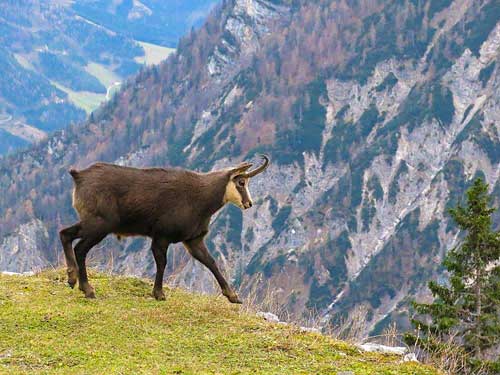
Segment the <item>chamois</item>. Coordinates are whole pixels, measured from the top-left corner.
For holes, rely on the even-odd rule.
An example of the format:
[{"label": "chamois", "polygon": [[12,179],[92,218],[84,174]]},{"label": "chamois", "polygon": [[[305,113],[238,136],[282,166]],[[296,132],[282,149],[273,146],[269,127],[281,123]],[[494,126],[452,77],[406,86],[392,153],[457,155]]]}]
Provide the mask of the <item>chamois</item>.
[{"label": "chamois", "polygon": [[[88,252],[109,234],[120,236],[146,236],[152,239],[151,246],[157,269],[152,295],[158,300],[165,300],[163,289],[163,277],[167,259],[167,249],[170,244],[182,242],[190,254],[209,269],[218,281],[224,295],[233,303],[241,303],[237,295],[228,284],[204,244],[204,238],[207,234],[211,217],[227,203],[231,203],[244,210],[252,207],[252,200],[248,189],[249,179],[263,172],[269,166],[269,158],[262,154],[263,164],[250,172],[251,163],[244,163],[231,168],[205,173],[198,173],[190,170],[156,168],[140,169],[104,163],[97,163],[83,170],[69,170],[74,181],[73,206],[80,218],[79,222],[60,231],[60,239],[63,247],[67,265],[68,283],[73,289],[78,278],[80,290],[84,292],[87,298],[95,298],[95,291],[88,281],[85,261]],[[73,249],[72,244],[75,239],[80,239]]]}]

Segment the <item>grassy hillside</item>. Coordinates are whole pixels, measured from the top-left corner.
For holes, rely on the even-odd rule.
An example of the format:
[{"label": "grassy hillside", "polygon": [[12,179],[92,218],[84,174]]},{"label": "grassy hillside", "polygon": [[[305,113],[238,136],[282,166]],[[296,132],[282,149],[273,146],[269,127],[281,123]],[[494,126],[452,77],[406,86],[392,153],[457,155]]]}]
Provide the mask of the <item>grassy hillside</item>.
[{"label": "grassy hillside", "polygon": [[149,43],[143,42],[138,42],[138,44],[142,46],[145,52],[144,56],[138,57],[135,58],[135,61],[141,64],[151,65],[154,64],[158,64],[165,59],[176,50],[173,48],[169,48]]},{"label": "grassy hillside", "polygon": [[64,271],[56,271],[29,277],[0,275],[0,373],[87,374],[294,374],[335,374],[340,371],[351,371],[355,374],[437,374],[431,369],[415,364],[398,364],[398,357],[361,353],[351,346],[316,334],[304,333],[296,328],[268,323],[257,317],[244,313],[241,307],[228,304],[225,299],[189,294],[179,290],[169,290],[167,302],[157,302],[150,295],[151,286],[149,282],[132,278],[114,277],[93,274],[92,278],[98,294],[98,300],[87,300],[78,292],[66,287]]}]

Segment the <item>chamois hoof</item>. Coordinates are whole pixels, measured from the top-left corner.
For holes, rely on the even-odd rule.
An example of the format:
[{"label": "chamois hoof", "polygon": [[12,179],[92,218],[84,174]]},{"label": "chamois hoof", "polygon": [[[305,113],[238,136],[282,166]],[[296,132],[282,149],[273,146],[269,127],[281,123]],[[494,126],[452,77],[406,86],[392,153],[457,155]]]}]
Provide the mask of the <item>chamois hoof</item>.
[{"label": "chamois hoof", "polygon": [[89,299],[95,299],[96,297],[94,288],[89,284],[86,285],[82,286],[81,285],[80,289],[83,293],[84,292],[86,298]]},{"label": "chamois hoof", "polygon": [[236,304],[243,304],[243,303],[237,296],[236,298],[231,300],[230,298],[230,301],[231,303]]},{"label": "chamois hoof", "polygon": [[153,293],[152,293],[155,299],[159,301],[165,301],[166,299],[166,297],[163,291],[164,290],[153,290]]},{"label": "chamois hoof", "polygon": [[69,269],[67,270],[68,278],[68,284],[72,289],[75,287],[77,280],[77,271],[73,269]]},{"label": "chamois hoof", "polygon": [[88,299],[95,299],[96,297],[95,292],[92,290],[93,291],[85,292],[85,297]]},{"label": "chamois hoof", "polygon": [[234,304],[242,304],[242,302],[239,298],[235,293],[233,293],[231,294],[226,296],[229,301],[230,302]]}]

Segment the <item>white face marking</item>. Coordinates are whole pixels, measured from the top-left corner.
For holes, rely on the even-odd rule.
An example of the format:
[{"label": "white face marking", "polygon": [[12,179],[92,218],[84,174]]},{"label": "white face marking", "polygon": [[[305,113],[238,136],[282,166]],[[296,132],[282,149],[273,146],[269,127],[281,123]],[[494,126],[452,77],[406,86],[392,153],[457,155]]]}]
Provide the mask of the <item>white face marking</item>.
[{"label": "white face marking", "polygon": [[224,203],[231,203],[242,209],[244,209],[242,201],[242,198],[236,187],[235,183],[231,178],[228,184],[227,184],[225,193],[224,198]]}]

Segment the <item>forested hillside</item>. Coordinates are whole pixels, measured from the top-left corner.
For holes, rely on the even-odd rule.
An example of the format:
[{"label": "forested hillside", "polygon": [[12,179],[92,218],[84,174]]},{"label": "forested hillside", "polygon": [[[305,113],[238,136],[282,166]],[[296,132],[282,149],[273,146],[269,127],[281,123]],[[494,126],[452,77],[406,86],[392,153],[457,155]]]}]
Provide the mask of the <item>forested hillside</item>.
[{"label": "forested hillside", "polygon": [[[256,205],[245,214],[230,206],[213,223],[208,247],[243,295],[255,294],[260,298],[269,293],[296,318],[313,310],[320,312],[324,323],[361,316],[360,335],[377,334],[391,321],[406,326],[409,299],[426,297],[426,281],[441,274],[439,267],[444,251],[460,241],[460,233],[451,225],[446,209],[455,203],[475,176],[482,175],[490,185],[497,205],[500,198],[499,166],[500,78],[498,67],[500,41],[499,6],[496,0],[332,0],[308,1],[228,0],[215,10],[203,26],[182,39],[176,53],[160,66],[144,70],[124,85],[118,95],[83,124],[72,126],[24,153],[2,160],[0,169],[0,268],[21,271],[60,262],[62,256],[56,230],[76,220],[71,205],[70,167],[84,167],[98,159],[136,166],[171,165],[206,170],[252,159],[256,153],[267,152],[274,164],[250,186]],[[154,269],[148,243],[141,239],[129,239],[121,244],[111,238],[94,250],[91,263],[103,269],[149,276]],[[168,273],[172,282],[214,293],[212,276],[176,246],[169,251]]]},{"label": "forested hillside", "polygon": [[203,20],[216,1],[212,0],[168,1],[164,2],[123,0],[117,1],[106,0],[50,1],[29,0],[25,1],[3,1],[0,5],[0,65],[2,72],[0,79],[0,155],[42,139],[49,133],[73,123],[79,123],[104,100],[109,99],[123,81],[128,77],[138,72],[144,63],[157,63],[171,52],[180,37]]}]

